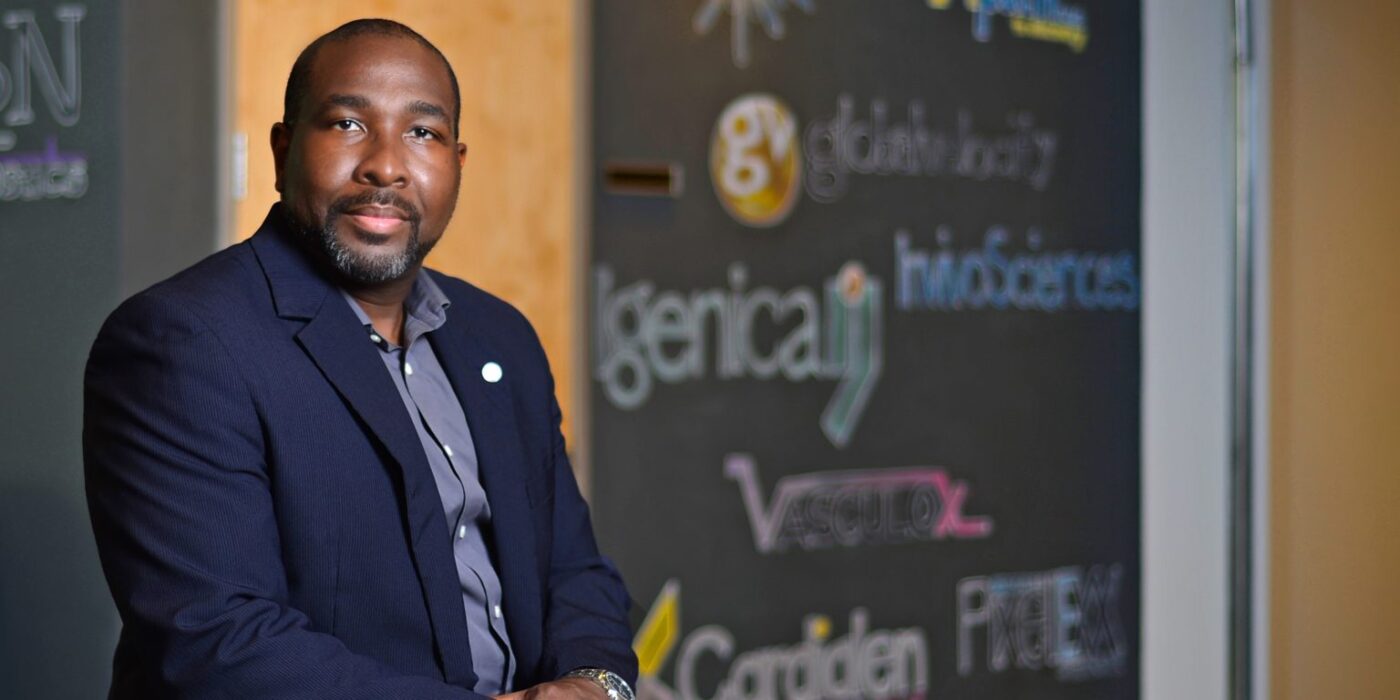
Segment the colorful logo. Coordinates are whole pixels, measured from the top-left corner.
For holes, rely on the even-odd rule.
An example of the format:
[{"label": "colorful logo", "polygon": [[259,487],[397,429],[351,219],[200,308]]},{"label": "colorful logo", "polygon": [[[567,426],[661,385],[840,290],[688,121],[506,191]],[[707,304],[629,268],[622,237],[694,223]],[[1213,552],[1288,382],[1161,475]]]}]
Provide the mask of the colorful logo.
[{"label": "colorful logo", "polygon": [[[1062,44],[1077,52],[1082,52],[1089,39],[1087,14],[1082,7],[1070,5],[1058,0],[1038,0],[1031,2],[1024,0],[963,0],[964,9],[972,15],[972,34],[980,42],[990,42],[992,35],[992,19],[997,16],[1006,16],[1012,34],[1018,38]],[[951,7],[953,0],[927,0],[929,7],[938,10],[945,10]]]},{"label": "colorful logo", "polygon": [[633,647],[639,663],[639,676],[643,679],[655,679],[679,640],[680,630],[680,582],[672,578],[664,584],[634,638]]},{"label": "colorful logo", "polygon": [[962,513],[971,490],[966,482],[953,479],[942,468],[920,467],[798,474],[781,478],[774,487],[769,503],[764,506],[755,462],[750,455],[727,455],[724,465],[725,477],[737,482],[748,516],[756,549],[764,554],[784,551],[794,546],[805,550],[950,539],[978,539],[990,536],[994,524],[989,516],[967,516]]},{"label": "colorful logo", "polygon": [[746,68],[750,61],[749,22],[757,23],[771,39],[780,40],[785,34],[785,23],[781,14],[785,5],[795,6],[810,14],[814,11],[813,0],[705,0],[692,19],[692,27],[697,34],[706,35],[715,27],[722,12],[727,10],[731,16],[731,52],[734,65],[739,68]]},{"label": "colorful logo", "polygon": [[[845,447],[851,439],[880,376],[883,363],[882,284],[857,262],[847,262],[824,284],[823,293],[805,285],[782,291],[766,286],[748,288],[748,271],[740,262],[729,265],[727,288],[680,291],[656,291],[652,282],[644,279],[618,289],[610,267],[595,267],[595,379],[602,384],[604,397],[617,408],[634,411],[647,403],[657,383],[677,384],[708,379],[809,380],[837,380],[836,390],[820,417],[821,429],[834,446]],[[776,337],[765,339],[759,329],[775,326],[783,330]]]},{"label": "colorful logo", "polygon": [[797,200],[802,178],[801,154],[797,139],[798,129],[797,121],[791,109],[774,96],[754,93],[742,96],[730,103],[722,112],[712,134],[710,153],[710,169],[715,193],[726,211],[740,223],[753,227],[771,227],[781,222],[788,216]]},{"label": "colorful logo", "polygon": [[[697,628],[680,641],[680,583],[673,579],[665,584],[633,640],[639,663],[638,700],[764,700],[828,698],[864,698],[870,700],[911,700],[926,697],[929,674],[928,639],[923,631],[915,627],[891,630],[870,629],[868,611],[857,607],[850,612],[847,634],[833,638],[834,624],[829,616],[817,614],[804,617],[802,642],[739,652],[732,632],[715,623]],[[658,675],[679,646],[672,685],[662,681]]]}]

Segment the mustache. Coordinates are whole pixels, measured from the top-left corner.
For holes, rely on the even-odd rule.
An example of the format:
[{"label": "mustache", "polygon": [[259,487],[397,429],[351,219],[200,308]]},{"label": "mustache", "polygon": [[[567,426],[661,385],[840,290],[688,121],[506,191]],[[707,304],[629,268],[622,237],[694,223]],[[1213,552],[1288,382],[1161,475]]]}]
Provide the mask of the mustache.
[{"label": "mustache", "polygon": [[329,208],[329,213],[333,216],[343,215],[353,208],[363,206],[392,206],[402,211],[411,223],[418,224],[421,219],[421,214],[415,206],[391,190],[371,190],[360,194],[341,197],[332,202]]}]

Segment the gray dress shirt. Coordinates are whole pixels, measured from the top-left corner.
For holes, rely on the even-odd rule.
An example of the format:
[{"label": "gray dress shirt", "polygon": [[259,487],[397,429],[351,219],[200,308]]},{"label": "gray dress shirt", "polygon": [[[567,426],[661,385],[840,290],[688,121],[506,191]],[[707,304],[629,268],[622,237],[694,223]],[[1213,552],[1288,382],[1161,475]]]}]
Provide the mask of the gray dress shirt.
[{"label": "gray dress shirt", "polygon": [[348,293],[341,293],[365,327],[368,341],[375,344],[414,424],[435,479],[454,546],[455,561],[465,609],[473,666],[478,678],[474,691],[488,696],[509,691],[516,666],[504,620],[501,585],[482,531],[491,520],[491,510],[479,478],[476,451],[463,409],[425,334],[444,325],[450,301],[426,272],[420,271],[406,303],[401,346],[392,344],[375,332],[366,313]]}]

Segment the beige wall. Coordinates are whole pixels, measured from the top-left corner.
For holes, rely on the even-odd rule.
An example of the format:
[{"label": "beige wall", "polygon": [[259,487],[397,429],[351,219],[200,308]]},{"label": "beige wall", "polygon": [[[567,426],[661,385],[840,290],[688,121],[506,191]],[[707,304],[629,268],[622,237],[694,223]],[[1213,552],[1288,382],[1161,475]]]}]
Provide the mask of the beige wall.
[{"label": "beige wall", "polygon": [[234,0],[232,68],[236,131],[248,134],[247,198],[234,204],[232,231],[239,240],[251,234],[276,198],[268,136],[271,125],[281,117],[285,79],[298,52],[315,37],[353,18],[379,16],[405,22],[435,43],[453,64],[462,89],[461,139],[470,146],[458,209],[447,233],[429,258],[429,265],[468,280],[518,306],[535,325],[554,368],[559,399],[566,412],[565,436],[573,436],[567,416],[573,403],[575,320],[577,204],[573,187],[578,137],[575,115],[577,16],[574,0],[340,0],[336,3],[277,0]]},{"label": "beige wall", "polygon": [[1273,0],[1271,244],[1271,442],[1271,696],[1280,700],[1336,698],[1400,698],[1400,447],[1400,120],[1400,3]]}]

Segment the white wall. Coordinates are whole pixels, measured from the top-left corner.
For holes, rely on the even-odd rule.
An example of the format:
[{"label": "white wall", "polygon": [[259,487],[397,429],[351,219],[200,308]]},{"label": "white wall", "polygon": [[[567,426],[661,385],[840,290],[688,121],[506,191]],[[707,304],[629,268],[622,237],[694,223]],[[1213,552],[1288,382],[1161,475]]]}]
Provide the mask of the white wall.
[{"label": "white wall", "polygon": [[1144,476],[1143,697],[1147,700],[1208,700],[1227,697],[1228,545],[1230,258],[1233,210],[1232,3],[1221,0],[1146,0],[1144,7],[1145,117],[1144,152]]}]

